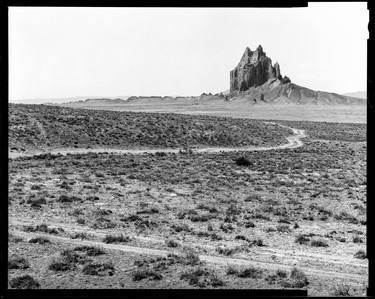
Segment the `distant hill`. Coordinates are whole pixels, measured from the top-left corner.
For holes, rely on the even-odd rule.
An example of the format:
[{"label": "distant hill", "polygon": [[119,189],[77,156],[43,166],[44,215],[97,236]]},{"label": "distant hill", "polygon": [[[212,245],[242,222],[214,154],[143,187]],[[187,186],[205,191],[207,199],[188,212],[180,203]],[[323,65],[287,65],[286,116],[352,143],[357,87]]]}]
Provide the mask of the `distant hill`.
[{"label": "distant hill", "polygon": [[365,91],[358,91],[356,92],[346,93],[342,95],[353,97],[364,99],[367,99],[367,92]]},{"label": "distant hill", "polygon": [[276,63],[272,66],[272,61],[266,54],[260,44],[254,52],[247,47],[239,63],[230,73],[230,91],[228,98],[233,101],[246,101],[256,103],[283,103],[287,104],[291,103],[300,104],[363,104],[363,100],[352,96],[347,96],[321,91],[316,91],[303,87],[291,82],[289,77],[281,75],[280,65]]}]

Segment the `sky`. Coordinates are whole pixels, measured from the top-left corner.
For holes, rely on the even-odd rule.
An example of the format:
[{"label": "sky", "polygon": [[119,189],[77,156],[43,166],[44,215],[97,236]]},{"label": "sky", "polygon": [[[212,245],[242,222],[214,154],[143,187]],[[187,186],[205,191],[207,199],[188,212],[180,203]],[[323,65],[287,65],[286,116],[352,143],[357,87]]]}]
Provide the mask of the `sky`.
[{"label": "sky", "polygon": [[66,98],[80,96],[156,96],[199,95],[204,92],[218,93],[229,89],[229,73],[238,63],[247,46],[254,51],[259,44],[274,63],[279,62],[282,75],[287,75],[293,83],[316,90],[342,93],[366,90],[368,21],[369,17],[366,2],[338,2],[326,3],[309,3],[308,8],[107,8],[51,7],[9,7],[9,101],[14,102],[30,99]]}]

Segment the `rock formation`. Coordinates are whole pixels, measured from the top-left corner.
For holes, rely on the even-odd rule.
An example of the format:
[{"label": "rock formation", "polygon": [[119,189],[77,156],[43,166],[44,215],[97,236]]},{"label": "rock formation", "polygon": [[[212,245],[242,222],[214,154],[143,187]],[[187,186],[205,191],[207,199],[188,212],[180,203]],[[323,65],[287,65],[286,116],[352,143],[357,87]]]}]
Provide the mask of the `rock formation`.
[{"label": "rock formation", "polygon": [[290,82],[290,79],[287,77],[282,78],[279,64],[276,62],[272,67],[272,60],[268,57],[266,55],[261,46],[259,45],[255,51],[251,51],[249,47],[247,47],[239,63],[230,73],[230,92],[239,91],[245,91],[252,87],[256,87],[261,85],[271,79],[277,79],[284,84]]}]

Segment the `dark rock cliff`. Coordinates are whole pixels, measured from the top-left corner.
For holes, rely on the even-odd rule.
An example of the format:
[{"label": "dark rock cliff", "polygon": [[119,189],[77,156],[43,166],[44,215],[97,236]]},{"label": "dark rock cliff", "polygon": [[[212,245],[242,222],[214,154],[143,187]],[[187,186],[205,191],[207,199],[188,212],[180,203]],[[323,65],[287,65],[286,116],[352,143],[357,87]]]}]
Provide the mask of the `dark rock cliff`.
[{"label": "dark rock cliff", "polygon": [[252,87],[260,86],[266,82],[271,79],[279,79],[282,83],[286,83],[290,82],[290,79],[286,77],[282,78],[279,64],[275,63],[272,67],[272,60],[268,57],[266,55],[261,46],[259,45],[255,51],[252,51],[247,47],[238,65],[230,73],[230,92],[239,91],[245,91]]}]

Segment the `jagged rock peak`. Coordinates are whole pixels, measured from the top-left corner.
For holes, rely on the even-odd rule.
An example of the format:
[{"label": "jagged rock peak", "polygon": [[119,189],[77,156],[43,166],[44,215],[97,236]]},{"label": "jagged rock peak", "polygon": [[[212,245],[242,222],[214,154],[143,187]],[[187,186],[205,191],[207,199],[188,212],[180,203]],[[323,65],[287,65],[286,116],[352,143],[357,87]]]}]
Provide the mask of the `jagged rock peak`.
[{"label": "jagged rock peak", "polygon": [[260,44],[255,51],[251,51],[249,47],[246,47],[245,51],[240,61],[236,67],[230,73],[230,92],[237,91],[244,91],[249,89],[249,88],[258,86],[263,84],[270,79],[279,79],[283,85],[283,83],[291,80],[280,80],[284,77],[281,76],[280,67],[278,63],[275,63],[272,67],[272,61],[266,54]]}]

